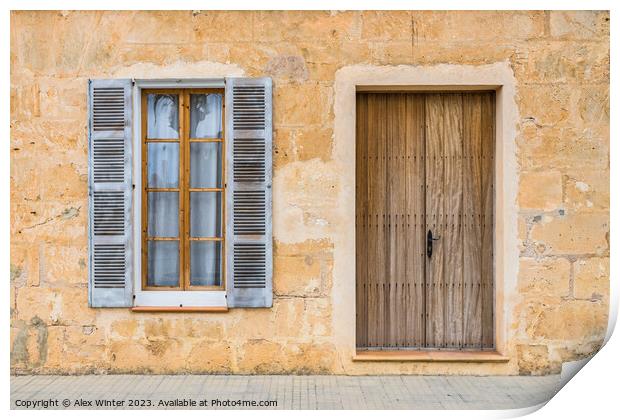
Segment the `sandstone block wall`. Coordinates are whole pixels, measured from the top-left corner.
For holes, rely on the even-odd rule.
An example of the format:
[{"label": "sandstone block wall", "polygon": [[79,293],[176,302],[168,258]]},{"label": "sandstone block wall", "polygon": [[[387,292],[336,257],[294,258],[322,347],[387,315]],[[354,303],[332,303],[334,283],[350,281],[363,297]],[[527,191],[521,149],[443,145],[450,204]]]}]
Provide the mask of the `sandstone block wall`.
[{"label": "sandstone block wall", "polygon": [[[541,374],[559,371],[561,362],[580,358],[598,349],[606,331],[609,291],[609,12],[101,12],[87,12],[12,12],[11,17],[11,262],[11,366],[14,373],[161,372],[280,373],[408,373]],[[517,299],[507,345],[511,362],[499,365],[446,363],[352,363],[350,349],[336,343],[333,326],[333,295],[334,233],[338,225],[339,165],[332,156],[334,116],[333,108],[335,71],[345,66],[359,64],[385,65],[486,64],[508,61],[516,78],[519,124],[517,128],[519,269]],[[135,314],[126,309],[90,309],[87,305],[87,141],[86,88],[88,79],[150,74],[174,76],[190,68],[233,69],[236,75],[271,76],[274,82],[274,305],[271,309],[233,310],[225,314]]]}]

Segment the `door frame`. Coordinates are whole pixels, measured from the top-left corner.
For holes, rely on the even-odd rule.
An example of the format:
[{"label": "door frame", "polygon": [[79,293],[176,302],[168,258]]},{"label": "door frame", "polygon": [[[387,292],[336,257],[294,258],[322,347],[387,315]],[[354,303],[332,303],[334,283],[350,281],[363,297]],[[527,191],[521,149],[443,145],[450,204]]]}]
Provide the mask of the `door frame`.
[{"label": "door frame", "polygon": [[[334,237],[334,284],[333,288],[334,334],[338,346],[343,348],[353,360],[369,360],[356,354],[355,290],[356,284],[355,261],[356,250],[355,243],[355,135],[356,131],[355,108],[356,92],[361,91],[445,91],[490,90],[496,91],[494,225],[494,331],[495,353],[507,359],[513,354],[507,344],[512,340],[510,326],[515,303],[519,250],[518,246],[516,197],[517,193],[516,133],[518,114],[515,98],[515,79],[508,61],[482,66],[454,65],[419,66],[379,66],[357,65],[342,68],[336,73],[334,109],[335,118],[334,135],[334,159],[343,167],[340,175],[343,186],[339,201],[342,220]],[[429,359],[428,351],[420,351],[419,357],[413,351],[409,360],[447,360],[440,357]],[[458,361],[466,361],[467,357],[463,355]],[[478,356],[471,358],[481,361]],[[391,360],[378,358],[373,360]]]}]

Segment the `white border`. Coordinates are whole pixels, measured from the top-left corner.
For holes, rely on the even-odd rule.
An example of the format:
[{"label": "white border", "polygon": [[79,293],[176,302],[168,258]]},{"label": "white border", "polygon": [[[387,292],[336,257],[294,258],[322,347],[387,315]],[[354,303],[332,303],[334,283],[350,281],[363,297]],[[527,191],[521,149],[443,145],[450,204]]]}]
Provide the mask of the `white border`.
[{"label": "white border", "polygon": [[[609,417],[618,408],[617,385],[620,364],[617,355],[620,351],[620,338],[611,336],[617,318],[620,289],[616,281],[610,281],[610,304],[609,323],[605,346],[583,372],[554,398],[548,406],[533,414],[530,418],[599,418]],[[103,9],[196,9],[204,6],[204,2],[193,0],[178,0],[174,3],[160,0],[141,1],[113,0],[88,2],[65,0],[47,8],[82,9],[98,10]],[[312,3],[295,1],[269,0],[260,4],[261,9],[285,9],[289,8],[310,9],[380,9],[403,8],[403,1],[395,0],[372,1],[366,0],[340,0],[336,1],[316,0]],[[549,1],[531,0],[501,2],[479,1],[458,4],[460,9],[502,9],[507,10],[546,9],[584,9],[586,3],[569,0],[561,3]],[[445,419],[457,418],[461,419],[504,418],[526,414],[534,409],[516,410],[434,410],[418,411],[413,414],[426,418]],[[3,93],[5,107],[3,131],[6,138],[10,138],[10,128],[9,106],[11,85],[9,75],[10,21],[8,11],[3,18],[5,36],[2,45],[5,81],[0,89]],[[25,419],[43,415],[53,419],[82,418],[85,412],[78,410],[65,410],[41,412],[27,411],[9,411],[10,402],[7,397],[2,405],[3,411],[11,417]],[[209,3],[209,8],[227,10],[256,8],[257,4],[242,0],[229,0]],[[618,29],[616,16],[617,2],[593,0],[587,3],[588,9],[615,9],[611,20],[613,42]],[[419,10],[454,9],[454,2],[447,0],[415,2],[415,8]],[[9,0],[6,9],[41,9],[41,2],[30,0]],[[252,410],[251,415],[260,419],[289,417],[291,412],[274,410]],[[9,191],[9,171],[10,165],[9,148],[4,148],[0,155],[5,173],[3,187],[6,197]],[[1,386],[6,396],[9,392],[9,345],[3,348],[5,379]],[[1,210],[5,217],[2,226],[3,237],[9,238],[9,200],[5,199]],[[7,273],[9,268],[9,239],[2,245],[2,265]],[[620,205],[619,194],[612,194],[610,217],[617,216]],[[611,83],[610,99],[612,110],[618,107],[617,83]],[[619,185],[616,166],[611,164],[610,190],[616,190]],[[230,419],[240,417],[240,412],[221,410],[213,414],[220,418]],[[618,67],[617,43],[611,42],[612,74]],[[387,415],[399,419],[411,418],[412,412],[391,410]],[[109,418],[108,411],[90,411],[87,415],[96,419]],[[294,415],[306,420],[317,415],[314,411],[296,411]],[[204,411],[185,411],[182,415],[191,418],[204,418]],[[612,258],[610,262],[610,278],[615,279],[619,264]],[[620,229],[610,230],[612,248],[620,239]],[[148,411],[155,419],[166,418],[171,414],[166,411]],[[610,143],[610,156],[614,161],[618,154],[618,148],[615,142]],[[7,318],[2,328],[3,336],[9,339],[9,323]],[[341,416],[347,413],[323,411],[322,415],[329,417]],[[610,135],[615,138],[617,125],[612,117]],[[381,412],[366,413],[358,411],[357,416],[365,417],[375,416]],[[124,417],[135,416],[128,411],[115,414]],[[6,287],[3,292],[4,299],[10,298]]]}]

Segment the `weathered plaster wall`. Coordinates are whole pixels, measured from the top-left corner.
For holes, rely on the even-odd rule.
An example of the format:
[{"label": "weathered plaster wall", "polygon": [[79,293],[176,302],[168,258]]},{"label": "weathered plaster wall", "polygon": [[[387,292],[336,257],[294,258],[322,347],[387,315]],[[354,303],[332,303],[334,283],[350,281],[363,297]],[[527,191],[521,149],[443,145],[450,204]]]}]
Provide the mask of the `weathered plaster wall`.
[{"label": "weathered plaster wall", "polygon": [[[13,12],[11,18],[11,362],[13,372],[141,372],[456,373],[545,373],[558,370],[561,362],[582,357],[600,347],[606,329],[609,289],[609,12],[47,12]],[[343,67],[358,65],[386,66],[481,65],[508,62],[515,79],[519,120],[516,129],[518,260],[517,294],[509,320],[508,364],[392,363],[352,363],[350,343],[337,335],[338,302],[335,297],[339,282],[333,267],[349,263],[336,250],[347,189],[342,180],[343,163],[338,158],[334,133],[335,73]],[[101,77],[202,77],[223,74],[273,77],[274,83],[274,308],[230,311],[226,314],[134,314],[125,309],[88,309],[87,304],[87,182],[86,79]]]}]

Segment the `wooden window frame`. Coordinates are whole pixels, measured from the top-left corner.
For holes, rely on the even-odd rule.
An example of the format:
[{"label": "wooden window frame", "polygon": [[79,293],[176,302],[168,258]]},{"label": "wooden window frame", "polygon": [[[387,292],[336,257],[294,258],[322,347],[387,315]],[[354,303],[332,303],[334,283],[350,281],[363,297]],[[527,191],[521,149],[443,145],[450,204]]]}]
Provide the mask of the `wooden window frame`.
[{"label": "wooden window frame", "polygon": [[[149,88],[142,89],[140,94],[141,114],[141,134],[140,145],[142,153],[141,158],[141,266],[141,290],[146,291],[224,291],[226,287],[226,259],[225,254],[226,222],[226,163],[225,88]],[[179,286],[149,286],[147,281],[148,277],[148,240],[179,240]],[[174,238],[168,238],[148,237],[148,213],[147,198],[149,192],[179,192],[179,235]],[[149,94],[169,94],[178,95],[179,101],[179,134],[178,139],[148,139],[147,114],[147,98]],[[189,107],[191,94],[220,94],[222,98],[222,138],[191,138],[189,134],[190,130],[190,114]],[[190,188],[189,184],[190,176],[190,149],[191,143],[204,143],[214,142],[221,144],[221,188]],[[175,188],[148,188],[148,144],[158,142],[179,143],[179,186]],[[190,237],[190,192],[217,192],[221,193],[220,215],[221,219],[220,236],[195,238]],[[221,243],[220,261],[221,265],[220,274],[220,284],[216,286],[191,286],[190,245],[192,241],[216,241]]]}]

